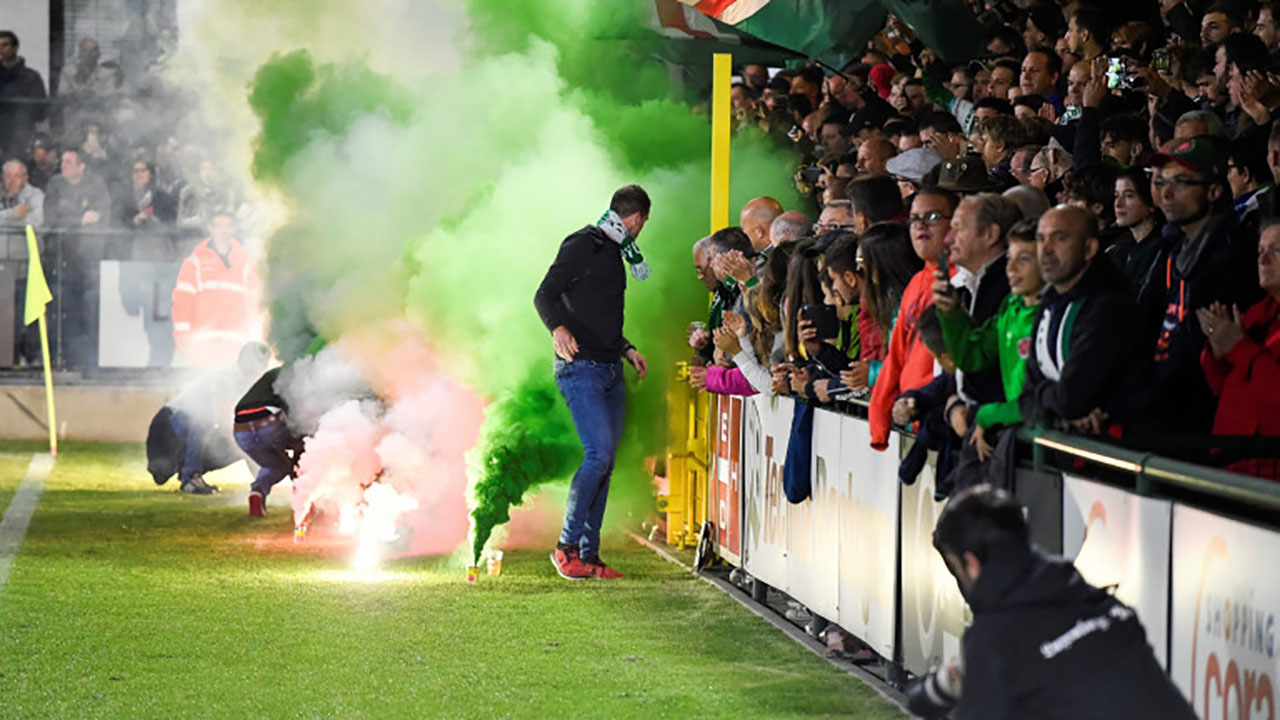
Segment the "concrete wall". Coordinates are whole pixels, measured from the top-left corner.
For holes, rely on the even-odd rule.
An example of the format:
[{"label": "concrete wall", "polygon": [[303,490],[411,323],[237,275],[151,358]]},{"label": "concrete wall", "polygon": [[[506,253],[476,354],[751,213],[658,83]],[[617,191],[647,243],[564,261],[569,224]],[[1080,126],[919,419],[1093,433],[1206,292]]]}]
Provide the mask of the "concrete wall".
[{"label": "concrete wall", "polygon": [[[144,442],[151,419],[172,393],[170,389],[161,388],[96,386],[55,386],[56,413],[60,439],[74,441],[119,442]],[[2,385],[0,389],[0,439],[40,440],[48,439],[43,385]]]}]

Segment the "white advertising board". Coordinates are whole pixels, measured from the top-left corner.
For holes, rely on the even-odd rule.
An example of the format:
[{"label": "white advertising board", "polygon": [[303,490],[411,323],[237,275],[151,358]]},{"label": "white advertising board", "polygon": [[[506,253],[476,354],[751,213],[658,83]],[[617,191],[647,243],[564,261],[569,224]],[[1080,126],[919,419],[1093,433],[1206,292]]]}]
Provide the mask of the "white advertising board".
[{"label": "white advertising board", "polygon": [[775,588],[785,589],[787,581],[787,501],[783,492],[782,472],[788,446],[794,403],[791,399],[756,395],[750,398],[746,404],[743,450],[744,504],[743,567],[754,577]]},{"label": "white advertising board", "polygon": [[1162,666],[1168,669],[1168,593],[1170,585],[1168,559],[1171,547],[1172,502],[1144,497],[1120,489],[1064,474],[1063,481],[1063,556],[1072,559],[1085,580],[1098,587],[1116,586],[1115,596],[1135,610],[1146,631],[1148,640]]},{"label": "white advertising board", "polygon": [[1175,505],[1173,516],[1173,571],[1171,669],[1174,681],[1186,695],[1199,716],[1208,720],[1266,720],[1277,716],[1275,684],[1279,669],[1276,642],[1276,615],[1280,607],[1280,575],[1275,568],[1280,552],[1280,534],[1180,505]]},{"label": "white advertising board", "polygon": [[932,543],[933,530],[945,504],[934,499],[936,486],[935,459],[931,453],[930,462],[925,465],[914,484],[901,487],[901,581],[902,663],[908,671],[920,675],[960,654],[960,641],[968,622],[968,609],[956,582]]},{"label": "white advertising board", "polygon": [[831,418],[839,421],[839,470],[835,490],[835,502],[838,507],[839,612],[836,618],[839,625],[861,639],[883,656],[893,659],[896,646],[898,529],[900,485],[897,474],[900,436],[892,433],[887,451],[871,449],[869,424],[863,419],[831,414]]}]

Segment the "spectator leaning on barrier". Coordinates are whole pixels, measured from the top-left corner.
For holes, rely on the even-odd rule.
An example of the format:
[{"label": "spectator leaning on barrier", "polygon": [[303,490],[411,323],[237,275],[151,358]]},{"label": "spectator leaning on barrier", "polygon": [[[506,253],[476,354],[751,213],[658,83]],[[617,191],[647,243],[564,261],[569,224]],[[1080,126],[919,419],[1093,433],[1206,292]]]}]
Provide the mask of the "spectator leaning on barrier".
[{"label": "spectator leaning on barrier", "polygon": [[[963,639],[961,660],[936,671],[963,676],[963,691],[953,715],[957,720],[1013,720],[1017,718],[1128,720],[1139,718],[1193,720],[1194,712],[1155,657],[1136,613],[1104,590],[1088,585],[1068,559],[1044,554],[1032,544],[1024,510],[1007,491],[979,485],[954,497],[939,516],[932,542],[949,569],[974,615]],[[936,703],[924,702],[918,686],[908,689],[909,708],[918,713],[935,712]]]},{"label": "spectator leaning on barrier", "polygon": [[110,195],[102,178],[90,172],[82,160],[77,150],[67,150],[62,153],[61,173],[51,178],[45,196],[45,216],[48,226],[55,229],[68,229],[109,224],[111,205]]},{"label": "spectator leaning on barrier", "polygon": [[[1265,298],[1242,313],[1238,306],[1229,309],[1221,301],[1197,310],[1198,323],[1209,342],[1200,359],[1208,381],[1218,400],[1213,429],[1214,435],[1235,436],[1280,436],[1280,220],[1272,219],[1263,229],[1258,243],[1257,272],[1261,289],[1267,294]],[[1235,471],[1280,480],[1280,461],[1273,459],[1237,461],[1228,467]]]},{"label": "spectator leaning on barrier", "polygon": [[[984,463],[990,459],[1006,433],[1014,432],[1024,421],[1018,402],[1026,380],[1026,363],[1032,348],[1031,332],[1039,310],[1040,296],[1044,286],[1037,259],[1034,221],[1023,221],[1009,229],[1006,272],[1010,293],[1004,300],[997,314],[980,323],[958,306],[951,295],[935,293],[934,298],[946,346],[960,372],[975,373],[991,368],[998,368],[1003,390],[1002,398],[979,405],[973,417],[973,429],[967,441],[979,462]],[[978,483],[977,476],[985,474],[991,483],[1003,483],[1003,476],[995,477],[989,472],[962,472],[956,475],[954,484],[948,491],[953,492]]]},{"label": "spectator leaning on barrier", "polygon": [[751,259],[754,253],[750,239],[740,227],[732,226],[720,230],[713,234],[710,239],[711,267],[719,285],[712,303],[708,329],[713,330],[721,326],[723,312],[729,309],[745,315],[742,291],[757,284],[756,269]]},{"label": "spectator leaning on barrier", "polygon": [[[899,477],[903,484],[913,484],[926,463],[929,450],[937,453],[935,471],[939,478],[948,476],[954,468],[960,441],[947,419],[956,400],[955,366],[946,345],[934,306],[929,306],[921,313],[918,326],[921,341],[941,371],[925,385],[907,391],[897,398],[892,409],[892,417],[895,424],[901,426],[916,424],[916,441],[899,466]],[[940,492],[935,492],[935,500],[945,496]]]},{"label": "spectator leaning on barrier", "polygon": [[[963,198],[952,219],[952,228],[947,238],[950,260],[957,268],[953,277],[945,278],[940,269],[931,288],[936,306],[939,296],[944,298],[940,313],[963,309],[973,322],[981,324],[995,317],[1011,292],[1006,270],[1007,258],[1005,234],[1022,215],[1015,204],[999,195],[984,193]],[[979,406],[1001,401],[1004,397],[999,367],[993,363],[977,369],[958,369],[955,381],[957,398],[948,404],[945,420],[959,438],[967,438],[975,426],[973,416]],[[975,476],[980,474],[981,457],[971,442],[962,451],[957,466],[958,471]],[[977,483],[975,478],[946,478],[939,476],[944,485],[958,482],[965,486]]]},{"label": "spectator leaning on barrier", "polygon": [[29,183],[26,166],[19,160],[14,159],[4,162],[2,171],[3,181],[3,197],[0,197],[0,226],[15,226],[30,225],[36,228],[42,228],[44,221],[44,193]]},{"label": "spectator leaning on barrier", "polygon": [[1031,359],[1027,364],[1027,380],[1019,405],[1028,422],[1059,420],[1082,432],[1099,433],[1111,421],[1124,424],[1133,414],[1131,394],[1137,389],[1124,386],[1134,351],[1138,348],[1133,297],[1123,276],[1101,256],[1096,216],[1084,208],[1060,205],[1046,212],[1037,225],[1037,257],[1042,277],[1047,286],[1042,297],[1042,308],[1032,333]]},{"label": "spectator leaning on barrier", "polygon": [[[906,288],[924,264],[914,250],[907,229],[897,223],[881,223],[871,227],[859,240],[857,262],[863,290],[860,304],[859,327],[862,354],[860,359],[868,363],[867,385],[874,387],[888,352],[888,346]],[[856,386],[856,377],[845,378],[845,385]]]},{"label": "spectator leaning on barrier", "polygon": [[[862,280],[857,271],[858,236],[844,233],[833,241],[823,254],[823,271],[825,275],[825,287],[829,288],[827,304],[835,309],[838,322],[839,339],[835,344],[817,340],[817,332],[813,331],[813,338],[806,346],[806,351],[822,368],[827,377],[820,377],[813,382],[815,397],[823,403],[838,399],[852,392],[864,392],[868,387],[869,365],[860,360],[863,322],[861,311]],[[846,377],[853,382],[845,383]]]},{"label": "spectator leaning on barrier", "polygon": [[1215,404],[1198,362],[1206,340],[1195,320],[1195,311],[1214,302],[1249,307],[1261,296],[1256,285],[1241,280],[1254,275],[1253,240],[1240,237],[1226,184],[1226,159],[1216,140],[1197,136],[1152,159],[1159,171],[1152,184],[1167,221],[1163,234],[1170,245],[1156,257],[1152,277],[1141,300],[1147,331],[1157,334],[1151,347],[1156,365],[1148,386],[1152,395],[1146,411],[1155,431],[1206,433],[1210,428]]},{"label": "spectator leaning on barrier", "polygon": [[909,219],[909,227],[913,248],[925,265],[912,279],[905,289],[890,339],[888,353],[874,386],[868,415],[872,447],[882,450],[888,447],[892,405],[901,393],[927,384],[934,375],[934,361],[917,334],[917,322],[924,309],[932,304],[931,285],[958,200],[952,192],[937,188],[924,188],[913,198]]}]

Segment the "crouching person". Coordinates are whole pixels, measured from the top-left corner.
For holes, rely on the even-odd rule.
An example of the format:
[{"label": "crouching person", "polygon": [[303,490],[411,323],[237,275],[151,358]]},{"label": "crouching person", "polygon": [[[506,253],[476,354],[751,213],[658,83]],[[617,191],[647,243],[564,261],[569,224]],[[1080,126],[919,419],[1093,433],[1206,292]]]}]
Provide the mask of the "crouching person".
[{"label": "crouching person", "polygon": [[274,485],[287,477],[293,476],[302,448],[302,441],[289,429],[287,421],[288,405],[275,387],[281,368],[268,370],[246,393],[235,407],[234,438],[237,444],[260,468],[252,485],[249,497],[249,514],[253,517],[266,517],[266,498]]},{"label": "crouching person", "polygon": [[943,717],[949,703],[958,703],[952,717],[961,720],[1003,720],[1017,718],[1116,720],[1191,720],[1195,714],[1156,659],[1135,612],[1105,592],[1086,583],[1068,559],[1046,555],[1032,545],[1022,508],[1007,491],[981,484],[955,495],[938,519],[933,541],[973,612],[973,622],[963,638],[962,663],[941,669],[907,690],[912,712],[925,717]]},{"label": "crouching person", "polygon": [[146,444],[149,470],[157,485],[163,485],[176,473],[183,493],[206,495],[217,492],[218,486],[207,484],[203,474],[227,467],[243,458],[233,441],[227,418],[237,400],[262,372],[269,362],[270,351],[263,343],[251,342],[242,347],[235,365],[205,372],[200,378],[190,384],[158,411],[150,426]]}]

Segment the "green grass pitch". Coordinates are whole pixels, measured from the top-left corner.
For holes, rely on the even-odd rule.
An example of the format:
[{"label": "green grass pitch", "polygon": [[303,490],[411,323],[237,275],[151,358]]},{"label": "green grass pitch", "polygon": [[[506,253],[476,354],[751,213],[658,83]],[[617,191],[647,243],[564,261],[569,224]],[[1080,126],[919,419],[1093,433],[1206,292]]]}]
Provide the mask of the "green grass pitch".
[{"label": "green grass pitch", "polygon": [[[622,581],[569,583],[556,577],[544,551],[509,551],[500,578],[484,577],[478,586],[467,586],[460,561],[443,557],[391,560],[372,581],[349,573],[347,553],[293,544],[285,485],[273,498],[271,517],[257,522],[247,517],[243,484],[213,498],[189,497],[151,483],[140,446],[70,445],[61,451],[0,599],[0,718],[698,718],[903,717],[861,682],[834,669],[719,592],[633,543],[608,545],[604,556],[630,576]],[[0,509],[7,506],[39,444],[0,443]]]}]

